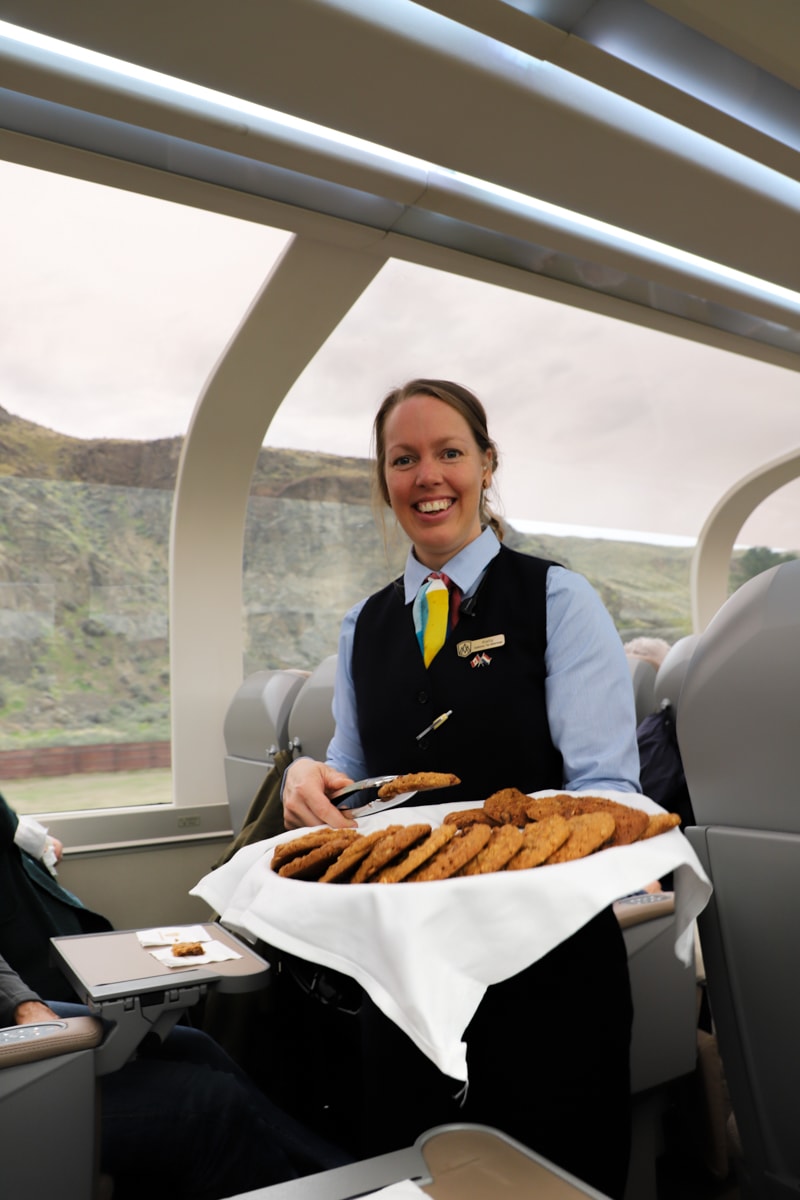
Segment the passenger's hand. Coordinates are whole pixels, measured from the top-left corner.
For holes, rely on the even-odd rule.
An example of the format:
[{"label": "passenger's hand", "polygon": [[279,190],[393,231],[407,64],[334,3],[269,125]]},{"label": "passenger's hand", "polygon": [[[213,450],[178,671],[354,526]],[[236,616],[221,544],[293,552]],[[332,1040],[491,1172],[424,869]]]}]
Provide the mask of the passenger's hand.
[{"label": "passenger's hand", "polygon": [[61,861],[63,857],[63,845],[60,840],[50,835],[48,835],[46,844],[52,849],[57,863]]},{"label": "passenger's hand", "polygon": [[37,1001],[25,1001],[16,1006],[14,1013],[14,1019],[16,1025],[45,1022],[59,1020],[58,1015],[44,1003]]},{"label": "passenger's hand", "polygon": [[284,823],[287,829],[292,829],[323,824],[338,828],[353,828],[356,821],[345,812],[336,808],[328,799],[331,794],[353,782],[347,775],[318,761],[308,758],[300,758],[288,767],[284,777],[283,793]]}]

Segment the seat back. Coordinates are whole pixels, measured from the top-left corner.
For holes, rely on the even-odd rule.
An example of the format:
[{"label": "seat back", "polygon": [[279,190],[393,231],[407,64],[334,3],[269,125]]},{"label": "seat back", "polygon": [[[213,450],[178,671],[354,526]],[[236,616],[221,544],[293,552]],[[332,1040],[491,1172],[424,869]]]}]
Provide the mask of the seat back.
[{"label": "seat back", "polygon": [[800,834],[800,805],[796,788],[797,772],[798,718],[797,690],[800,677],[800,560],[772,568],[744,584],[722,607],[697,642],[684,678],[677,718],[678,736],[698,824],[732,826]]},{"label": "seat back", "polygon": [[308,672],[290,669],[257,671],[246,678],[231,701],[224,722],[224,733],[226,748],[225,777],[233,831],[238,834],[252,801],[273,763],[275,753],[289,748],[289,717],[293,703],[308,678]]},{"label": "seat back", "polygon": [[614,907],[621,926],[626,947],[634,1011],[631,1047],[631,1087],[634,1094],[650,1091],[694,1070],[696,1059],[696,979],[694,963],[685,966],[675,954],[676,930],[673,893],[651,894],[652,909],[646,902],[637,905],[638,896],[617,902]]},{"label": "seat back", "polygon": [[656,668],[651,662],[645,659],[629,655],[627,657],[634,693],[637,725],[655,709],[654,688],[656,673]]},{"label": "seat back", "polygon": [[677,716],[677,733],[697,824],[686,832],[713,884],[713,897],[698,922],[711,1006],[741,1142],[749,1196],[769,1198],[796,1196],[800,1185],[800,1143],[796,1137],[800,1051],[795,1018],[800,1005],[795,908],[800,870],[800,796],[797,783],[798,706],[797,687],[800,677],[800,561],[780,565],[747,582],[722,606],[698,641],[686,671]]},{"label": "seat back", "polygon": [[660,708],[664,701],[668,702],[675,713],[678,707],[678,701],[688,665],[699,638],[699,634],[692,634],[678,640],[669,649],[657,671],[654,683],[654,705],[656,709]]},{"label": "seat back", "polygon": [[288,720],[288,732],[289,744],[295,756],[307,755],[320,761],[325,761],[328,745],[334,733],[335,724],[332,712],[332,705],[337,659],[337,654],[325,658],[310,675],[296,696]]}]

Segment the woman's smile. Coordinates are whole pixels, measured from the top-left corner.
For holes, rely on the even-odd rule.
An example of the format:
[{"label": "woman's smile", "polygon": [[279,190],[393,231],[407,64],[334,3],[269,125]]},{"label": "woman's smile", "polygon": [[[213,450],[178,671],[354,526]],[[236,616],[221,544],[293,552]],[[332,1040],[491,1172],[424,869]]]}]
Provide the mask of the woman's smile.
[{"label": "woman's smile", "polygon": [[452,499],[443,499],[427,500],[418,502],[415,506],[419,512],[426,514],[444,512],[450,509],[454,502]]}]

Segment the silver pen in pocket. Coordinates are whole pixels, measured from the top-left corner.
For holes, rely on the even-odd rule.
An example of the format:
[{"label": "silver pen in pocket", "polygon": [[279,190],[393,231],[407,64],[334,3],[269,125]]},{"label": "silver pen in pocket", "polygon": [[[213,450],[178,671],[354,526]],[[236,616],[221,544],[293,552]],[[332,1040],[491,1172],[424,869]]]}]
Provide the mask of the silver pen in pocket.
[{"label": "silver pen in pocket", "polygon": [[422,732],[416,736],[416,739],[419,743],[425,736],[439,728],[452,714],[453,710],[449,710],[439,716],[426,728]]}]

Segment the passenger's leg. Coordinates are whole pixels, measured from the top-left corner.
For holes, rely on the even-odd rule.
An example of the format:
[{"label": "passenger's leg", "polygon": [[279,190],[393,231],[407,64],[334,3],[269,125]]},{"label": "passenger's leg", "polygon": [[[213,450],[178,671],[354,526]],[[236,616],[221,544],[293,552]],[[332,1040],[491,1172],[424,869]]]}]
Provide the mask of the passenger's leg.
[{"label": "passenger's leg", "polygon": [[[102,1168],[115,1178],[115,1196],[126,1196],[126,1187],[132,1188],[131,1196],[146,1178],[149,1198],[157,1200],[161,1179],[167,1181],[170,1195],[200,1197],[222,1196],[342,1165],[353,1159],[312,1132],[273,1103],[210,1036],[190,1027],[176,1026],[163,1042],[148,1036],[134,1060],[102,1079]],[[90,1010],[77,1004],[55,1003],[52,1008],[63,1017],[86,1015]],[[161,1150],[162,1130],[169,1131]],[[230,1179],[243,1181],[230,1188]]]},{"label": "passenger's leg", "polygon": [[219,1072],[225,1072],[235,1077],[247,1095],[254,1111],[270,1130],[275,1144],[281,1148],[299,1174],[306,1175],[352,1162],[352,1156],[296,1120],[266,1096],[230,1056],[215,1041],[202,1031],[190,1027],[176,1026],[161,1046],[150,1050],[151,1057],[204,1067],[210,1067]]},{"label": "passenger's leg", "polygon": [[162,1197],[213,1200],[297,1177],[298,1171],[293,1167],[262,1110],[232,1074],[194,1063],[182,1063],[156,1057],[135,1059],[120,1070],[102,1078],[102,1169],[114,1178],[115,1200],[146,1196],[151,1200]]}]

